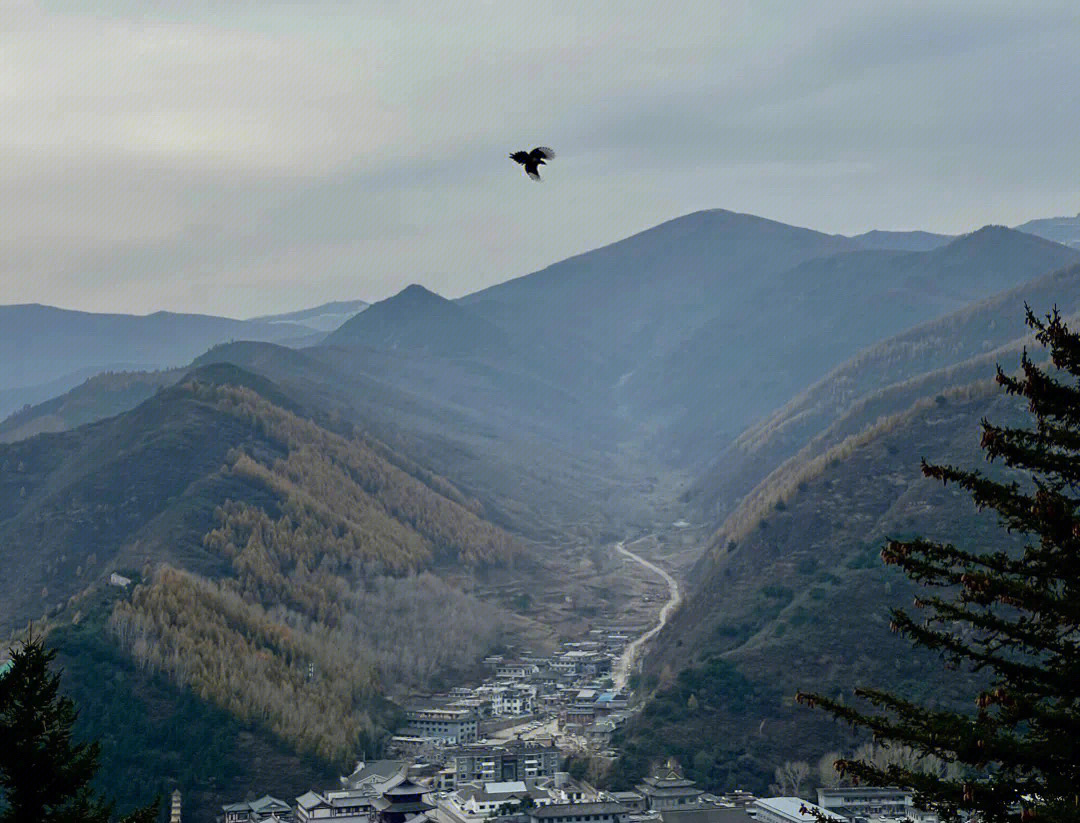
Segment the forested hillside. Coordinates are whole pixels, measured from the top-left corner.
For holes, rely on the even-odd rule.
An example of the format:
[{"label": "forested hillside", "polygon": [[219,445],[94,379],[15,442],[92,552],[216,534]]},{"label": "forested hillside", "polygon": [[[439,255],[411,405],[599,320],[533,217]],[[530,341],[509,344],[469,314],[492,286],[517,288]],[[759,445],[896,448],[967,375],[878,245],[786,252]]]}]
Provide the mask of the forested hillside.
[{"label": "forested hillside", "polygon": [[844,437],[872,424],[877,418],[896,413],[921,398],[932,397],[947,389],[986,377],[998,362],[1014,361],[1031,340],[1023,324],[1024,306],[1057,306],[1065,315],[1080,312],[1080,267],[1071,265],[911,329],[863,350],[767,416],[747,428],[718,454],[713,465],[699,477],[686,496],[705,516],[719,522],[739,500],[787,461],[805,462]]},{"label": "forested hillside", "polygon": [[715,789],[746,788],[764,792],[776,765],[790,759],[814,762],[828,750],[854,746],[848,731],[793,703],[795,691],[808,685],[827,693],[846,694],[854,684],[882,684],[921,700],[948,700],[949,692],[927,674],[926,659],[888,631],[888,607],[908,603],[914,591],[909,581],[880,564],[879,553],[885,539],[918,534],[960,540],[972,549],[1001,537],[995,518],[978,516],[968,497],[922,478],[919,459],[968,466],[979,459],[977,422],[984,416],[1002,423],[1019,420],[1022,408],[988,380],[952,390],[877,422],[789,472],[769,496],[752,495],[734,510],[713,539],[693,575],[698,585],[661,635],[646,664],[645,685],[659,690],[624,732],[625,752],[613,780],[628,784],[656,757],[674,754],[694,778]]},{"label": "forested hillside", "polygon": [[511,565],[524,559],[522,545],[477,515],[481,507],[443,480],[368,438],[333,432],[302,416],[302,407],[271,382],[231,366],[213,365],[196,370],[127,413],[80,428],[0,446],[0,542],[10,574],[4,581],[3,623],[11,630],[44,616],[57,631],[80,622],[111,571],[122,570],[137,580],[100,620],[96,643],[115,644],[139,670],[166,677],[172,689],[190,693],[292,750],[341,767],[360,749],[375,749],[397,716],[384,697],[409,687],[429,687],[469,666],[501,641],[507,622],[494,607],[439,579],[439,571]]}]

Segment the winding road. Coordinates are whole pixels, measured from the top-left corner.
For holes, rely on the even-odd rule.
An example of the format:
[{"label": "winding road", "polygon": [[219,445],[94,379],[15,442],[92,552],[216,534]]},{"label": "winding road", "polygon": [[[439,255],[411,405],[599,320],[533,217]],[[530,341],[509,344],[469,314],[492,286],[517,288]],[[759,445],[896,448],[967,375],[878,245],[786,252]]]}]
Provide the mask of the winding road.
[{"label": "winding road", "polygon": [[622,691],[626,687],[633,664],[642,646],[650,640],[664,628],[670,615],[681,602],[682,596],[678,582],[663,568],[627,549],[622,541],[614,545],[617,551],[649,569],[663,578],[669,587],[669,599],[660,611],[657,624],[627,646],[617,662],[613,672],[613,679],[616,690]]}]

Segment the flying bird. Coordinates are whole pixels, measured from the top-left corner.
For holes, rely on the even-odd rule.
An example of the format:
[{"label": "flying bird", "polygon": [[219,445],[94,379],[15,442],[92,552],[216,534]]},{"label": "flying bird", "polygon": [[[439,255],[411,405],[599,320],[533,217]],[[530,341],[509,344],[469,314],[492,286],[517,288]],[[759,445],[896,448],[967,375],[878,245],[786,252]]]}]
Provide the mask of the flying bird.
[{"label": "flying bird", "polygon": [[554,159],[555,154],[552,149],[545,147],[537,147],[528,152],[524,151],[517,151],[508,156],[515,161],[524,166],[524,170],[529,177],[536,181],[541,181],[538,169],[539,166],[546,164],[546,160]]}]

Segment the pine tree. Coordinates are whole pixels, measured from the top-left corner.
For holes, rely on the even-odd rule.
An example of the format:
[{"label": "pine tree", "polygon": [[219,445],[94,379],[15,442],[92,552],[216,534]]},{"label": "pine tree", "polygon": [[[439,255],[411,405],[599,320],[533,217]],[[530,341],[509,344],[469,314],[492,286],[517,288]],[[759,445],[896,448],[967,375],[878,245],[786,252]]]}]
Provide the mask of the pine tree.
[{"label": "pine tree", "polygon": [[910,747],[921,756],[938,758],[947,768],[923,769],[908,762],[880,766],[856,758],[836,760],[838,772],[863,784],[898,785],[914,789],[917,800],[952,820],[962,811],[975,812],[987,823],[1009,820],[1080,821],[1080,336],[1069,329],[1056,311],[1040,320],[1027,308],[1027,321],[1050,354],[1050,364],[1039,366],[1024,351],[1021,374],[1013,378],[998,367],[997,381],[1007,393],[1026,399],[1034,424],[1032,428],[1001,427],[982,420],[982,448],[988,461],[998,461],[1011,471],[1004,480],[991,479],[982,472],[923,463],[923,474],[944,484],[955,483],[969,493],[980,510],[995,510],[1005,530],[1025,536],[1024,548],[985,547],[974,551],[930,540],[889,541],[881,553],[884,560],[930,591],[915,600],[915,613],[894,609],[892,627],[920,646],[939,652],[947,669],[965,668],[982,674],[984,686],[970,693],[968,711],[931,708],[881,689],[855,688],[861,708],[814,694],[799,694],[797,699],[871,732],[876,742]]},{"label": "pine tree", "polygon": [[[23,645],[11,649],[11,662],[6,672],[0,675],[0,823],[109,823],[112,807],[97,797],[90,784],[97,770],[99,746],[96,742],[73,742],[72,727],[78,714],[71,699],[59,695],[60,675],[49,671],[56,650],[46,650],[40,638],[31,635]],[[124,823],[150,823],[157,818],[157,803],[124,818]]]}]

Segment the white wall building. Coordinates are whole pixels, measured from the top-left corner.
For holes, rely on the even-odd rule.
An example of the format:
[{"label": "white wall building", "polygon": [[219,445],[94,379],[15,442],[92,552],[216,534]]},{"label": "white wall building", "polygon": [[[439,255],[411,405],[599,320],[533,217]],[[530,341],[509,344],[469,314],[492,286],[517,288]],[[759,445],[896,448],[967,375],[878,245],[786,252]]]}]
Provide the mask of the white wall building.
[{"label": "white wall building", "polygon": [[753,802],[749,808],[751,815],[760,823],[817,823],[818,818],[816,814],[822,815],[825,819],[843,823],[849,823],[847,818],[798,797],[772,797],[761,798]]}]

